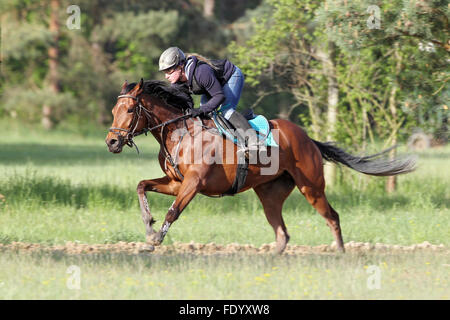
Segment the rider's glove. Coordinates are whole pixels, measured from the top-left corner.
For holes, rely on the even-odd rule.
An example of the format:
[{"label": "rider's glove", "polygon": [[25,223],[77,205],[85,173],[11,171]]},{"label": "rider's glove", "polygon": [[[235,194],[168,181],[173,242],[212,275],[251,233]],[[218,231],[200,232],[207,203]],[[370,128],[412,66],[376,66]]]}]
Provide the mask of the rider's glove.
[{"label": "rider's glove", "polygon": [[193,108],[187,113],[192,117],[196,117],[204,115],[204,111],[199,108]]}]

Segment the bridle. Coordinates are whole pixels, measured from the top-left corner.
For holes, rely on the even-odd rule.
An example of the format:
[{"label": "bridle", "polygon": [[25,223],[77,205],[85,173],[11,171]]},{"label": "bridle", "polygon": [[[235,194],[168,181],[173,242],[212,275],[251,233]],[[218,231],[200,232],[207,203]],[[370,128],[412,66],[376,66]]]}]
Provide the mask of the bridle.
[{"label": "bridle", "polygon": [[[136,101],[137,105],[134,107],[133,118],[128,129],[112,127],[108,130],[118,136],[119,143],[128,145],[130,147],[135,147],[138,154],[139,154],[139,150],[136,144],[133,140],[133,138],[142,134],[145,134],[158,128],[162,128],[160,134],[162,150],[165,158],[171,164],[175,171],[181,178],[182,181],[184,177],[178,168],[178,164],[173,158],[165,145],[164,134],[164,129],[167,125],[192,117],[189,114],[183,115],[151,127],[147,127],[150,123],[150,119],[155,117],[144,106],[138,96],[128,95],[124,94],[117,97],[118,99],[123,98],[130,98]],[[139,121],[142,115],[146,116],[147,126],[140,131],[136,133]],[[184,133],[180,138],[177,148],[178,149],[184,136]],[[126,132],[125,141],[124,140],[124,136],[119,133],[121,132]]]},{"label": "bridle", "polygon": [[[131,147],[135,146],[138,153],[140,152],[136,144],[134,143],[133,138],[141,134],[146,133],[145,129],[141,132],[136,132],[136,130],[143,111],[148,121],[148,112],[142,104],[139,98],[135,96],[129,95],[120,95],[116,98],[130,98],[134,100],[138,103],[133,113],[133,118],[131,122],[130,127],[126,129],[115,127],[110,127],[109,131],[116,134],[120,143],[125,144]],[[120,132],[126,132],[125,140],[123,135],[120,134]]]},{"label": "bridle", "polygon": [[[167,121],[152,127],[148,127],[149,121],[153,116],[143,105],[139,96],[128,95],[124,94],[117,97],[118,99],[123,98],[130,98],[136,101],[137,105],[134,107],[133,118],[128,129],[126,129],[115,127],[111,127],[108,131],[116,134],[120,143],[128,145],[130,147],[134,146],[139,154],[139,150],[136,144],[133,140],[133,138],[142,134],[147,135],[148,132],[167,125],[190,117],[189,115],[184,115]],[[147,122],[147,126],[140,131],[136,132],[138,125],[140,119],[143,114],[146,118]],[[121,135],[120,132],[126,132],[125,141],[124,140],[124,135]]]}]

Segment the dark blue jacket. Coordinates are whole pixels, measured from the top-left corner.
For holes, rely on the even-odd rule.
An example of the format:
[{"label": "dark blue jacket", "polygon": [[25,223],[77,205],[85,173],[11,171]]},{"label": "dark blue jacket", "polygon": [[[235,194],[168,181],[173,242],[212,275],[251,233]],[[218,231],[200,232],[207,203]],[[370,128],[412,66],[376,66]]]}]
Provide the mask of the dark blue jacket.
[{"label": "dark blue jacket", "polygon": [[223,85],[228,81],[235,70],[235,66],[229,61],[225,59],[223,66],[223,73],[222,84],[217,77],[215,71],[211,66],[198,60],[195,56],[192,56],[187,59],[185,66],[186,74],[191,91],[195,94],[205,94],[208,98],[208,102],[201,106],[201,110],[206,113],[212,111],[225,101],[225,96],[223,92]]}]

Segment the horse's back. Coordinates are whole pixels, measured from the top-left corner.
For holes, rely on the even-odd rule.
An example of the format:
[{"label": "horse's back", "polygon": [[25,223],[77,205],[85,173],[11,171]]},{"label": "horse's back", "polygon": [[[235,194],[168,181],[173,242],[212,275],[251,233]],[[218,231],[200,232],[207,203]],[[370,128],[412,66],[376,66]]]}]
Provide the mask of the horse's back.
[{"label": "horse's back", "polygon": [[302,149],[303,153],[311,148],[312,148],[320,153],[320,152],[305,130],[296,124],[288,120],[282,119],[274,119],[270,121],[274,131],[277,138],[277,142],[281,143],[280,147],[283,149],[293,148],[293,151],[299,151],[298,148]]},{"label": "horse's back", "polygon": [[280,155],[284,162],[279,164],[284,166],[291,175],[295,175],[299,174],[307,179],[307,180],[321,184],[323,177],[323,159],[319,149],[303,128],[290,121],[282,119],[275,119],[271,121],[276,139],[280,146]]}]

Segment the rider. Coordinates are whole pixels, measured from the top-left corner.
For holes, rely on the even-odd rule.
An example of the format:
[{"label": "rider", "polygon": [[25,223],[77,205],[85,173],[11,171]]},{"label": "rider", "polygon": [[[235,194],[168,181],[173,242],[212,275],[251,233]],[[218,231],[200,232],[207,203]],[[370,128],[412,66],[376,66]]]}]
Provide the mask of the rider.
[{"label": "rider", "polygon": [[187,83],[192,94],[202,94],[201,99],[200,108],[196,109],[192,109],[191,114],[194,117],[206,114],[215,110],[220,111],[224,117],[228,120],[237,128],[244,130],[253,129],[243,115],[235,111],[240,98],[244,82],[244,76],[239,68],[231,63],[229,60],[219,60],[219,63],[215,65],[209,60],[199,55],[195,54],[186,56],[183,51],[176,47],[170,47],[161,54],[159,61],[159,70],[164,72],[166,78],[171,84],[180,83]]}]

